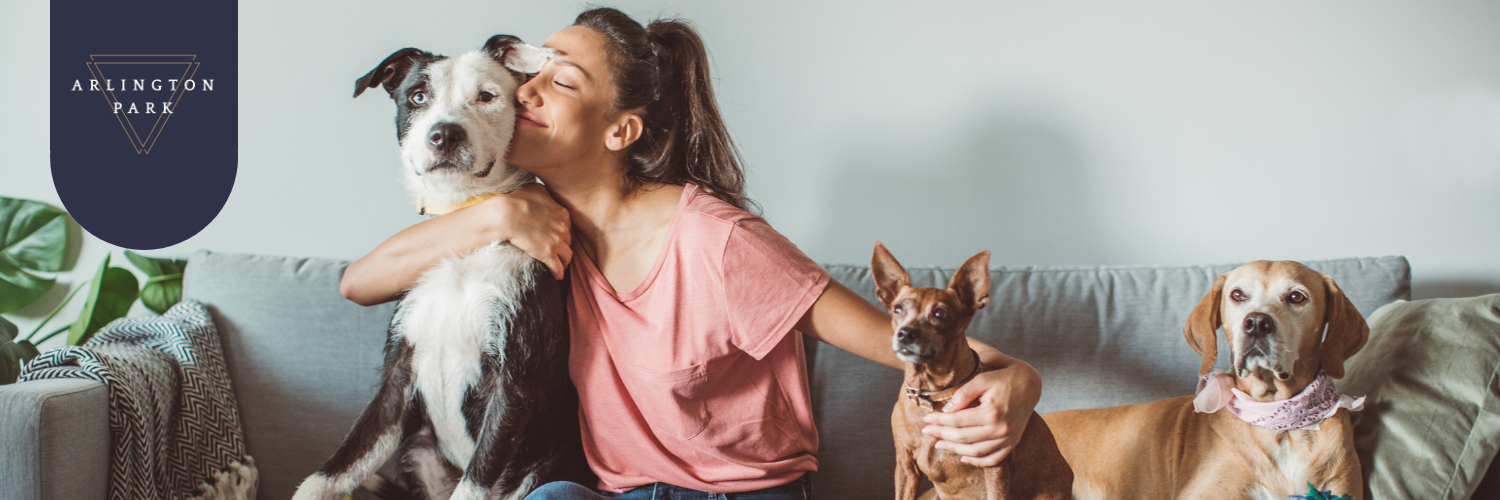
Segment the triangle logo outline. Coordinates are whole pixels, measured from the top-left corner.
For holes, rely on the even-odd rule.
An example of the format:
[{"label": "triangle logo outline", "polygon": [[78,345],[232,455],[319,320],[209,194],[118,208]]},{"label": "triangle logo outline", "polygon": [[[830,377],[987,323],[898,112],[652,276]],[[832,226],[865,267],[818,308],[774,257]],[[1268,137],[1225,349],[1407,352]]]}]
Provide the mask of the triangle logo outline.
[{"label": "triangle logo outline", "polygon": [[[137,154],[149,154],[174,112],[158,113],[155,121],[144,137],[136,130],[127,113],[115,111],[115,104],[121,101],[111,91],[107,90],[108,84],[107,78],[104,74],[102,65],[136,64],[143,65],[184,65],[184,70],[179,82],[184,82],[193,77],[202,62],[195,62],[196,55],[192,54],[90,54],[91,61],[85,63],[91,74],[98,80],[106,81],[105,85],[98,87],[109,109],[116,118]],[[141,57],[152,58],[187,57],[188,61],[99,61],[98,58],[118,58],[120,57]],[[185,94],[185,87],[179,84],[167,101],[175,109]]]}]

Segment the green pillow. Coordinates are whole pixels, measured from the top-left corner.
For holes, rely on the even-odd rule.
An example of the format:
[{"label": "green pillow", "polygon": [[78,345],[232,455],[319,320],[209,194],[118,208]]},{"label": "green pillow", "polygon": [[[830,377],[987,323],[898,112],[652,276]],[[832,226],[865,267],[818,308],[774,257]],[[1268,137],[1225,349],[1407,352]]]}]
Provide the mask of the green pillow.
[{"label": "green pillow", "polygon": [[1366,499],[1464,500],[1469,497],[1482,480],[1500,444],[1500,332],[1500,294],[1472,298],[1398,301],[1382,307],[1369,316],[1370,337],[1363,349],[1346,362],[1346,378],[1337,384],[1343,394],[1368,397],[1363,411],[1353,413],[1354,438],[1367,486]]}]

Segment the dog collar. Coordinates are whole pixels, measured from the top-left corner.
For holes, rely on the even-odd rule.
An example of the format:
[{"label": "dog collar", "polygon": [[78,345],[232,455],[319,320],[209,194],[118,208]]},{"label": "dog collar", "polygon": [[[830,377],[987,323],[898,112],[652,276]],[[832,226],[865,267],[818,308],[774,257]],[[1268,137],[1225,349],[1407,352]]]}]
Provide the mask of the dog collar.
[{"label": "dog collar", "polygon": [[1227,372],[1216,369],[1200,378],[1194,404],[1195,411],[1201,413],[1213,413],[1224,407],[1245,422],[1267,429],[1281,431],[1300,429],[1318,430],[1320,422],[1334,415],[1339,408],[1346,408],[1353,412],[1363,410],[1364,397],[1355,398],[1340,394],[1329,376],[1321,370],[1312,383],[1295,396],[1284,401],[1260,402],[1234,387],[1234,378]]},{"label": "dog collar", "polygon": [[488,199],[499,195],[499,193],[492,193],[476,196],[457,204],[445,205],[435,205],[429,206],[424,203],[419,210],[419,215],[444,215],[473,205]]},{"label": "dog collar", "polygon": [[944,389],[936,391],[924,391],[909,385],[905,386],[905,392],[906,396],[913,399],[920,406],[928,410],[935,410],[937,403],[945,402],[951,398],[954,392],[984,370],[978,354],[971,349],[975,362],[975,367],[968,376]]}]

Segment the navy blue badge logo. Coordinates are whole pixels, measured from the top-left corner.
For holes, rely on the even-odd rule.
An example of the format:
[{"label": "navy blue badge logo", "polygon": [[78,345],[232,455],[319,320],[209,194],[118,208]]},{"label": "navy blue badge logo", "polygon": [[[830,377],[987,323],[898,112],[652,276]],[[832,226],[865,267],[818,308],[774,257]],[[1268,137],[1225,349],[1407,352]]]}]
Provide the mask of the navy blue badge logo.
[{"label": "navy blue badge logo", "polygon": [[147,250],[176,244],[198,233],[214,219],[227,200],[236,176],[238,149],[238,10],[236,2],[111,2],[53,1],[51,5],[51,159],[54,182],[64,207],[88,232],[118,247]]}]

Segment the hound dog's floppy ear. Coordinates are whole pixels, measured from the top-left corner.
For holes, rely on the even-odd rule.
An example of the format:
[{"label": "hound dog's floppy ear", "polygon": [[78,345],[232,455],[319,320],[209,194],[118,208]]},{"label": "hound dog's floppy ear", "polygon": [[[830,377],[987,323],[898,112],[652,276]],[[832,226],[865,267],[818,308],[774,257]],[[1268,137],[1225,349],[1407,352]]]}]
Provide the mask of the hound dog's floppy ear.
[{"label": "hound dog's floppy ear", "polygon": [[418,59],[431,59],[433,54],[414,48],[405,48],[395,52],[389,56],[368,73],[357,79],[354,97],[361,95],[365,90],[382,85],[389,94],[393,94],[396,87],[404,78]]},{"label": "hound dog's floppy ear", "polygon": [[909,274],[880,242],[877,241],[872,259],[872,273],[876,286],[877,298],[885,305],[888,310],[892,307],[893,302],[902,289],[910,286]]},{"label": "hound dog's floppy ear", "polygon": [[987,249],[969,258],[952,277],[949,287],[971,311],[976,311],[984,307],[989,301],[990,278],[989,273],[989,261],[990,253]]},{"label": "hound dog's floppy ear", "polygon": [[482,48],[485,52],[508,69],[521,73],[537,73],[545,63],[558,54],[555,49],[543,48],[530,45],[523,42],[517,37],[509,35],[495,35],[488,40]]},{"label": "hound dog's floppy ear", "polygon": [[1344,374],[1343,362],[1360,350],[1367,341],[1369,332],[1368,324],[1358,310],[1329,276],[1321,274],[1325,287],[1325,312],[1326,332],[1319,348],[1319,360],[1324,371],[1331,377],[1337,379],[1342,378]]},{"label": "hound dog's floppy ear", "polygon": [[1227,279],[1227,274],[1218,277],[1211,289],[1201,300],[1188,317],[1183,332],[1189,345],[1203,357],[1200,367],[1200,377],[1209,373],[1217,362],[1217,329],[1222,325],[1221,306],[1223,289]]}]

